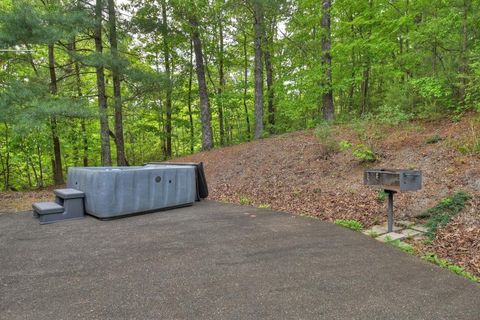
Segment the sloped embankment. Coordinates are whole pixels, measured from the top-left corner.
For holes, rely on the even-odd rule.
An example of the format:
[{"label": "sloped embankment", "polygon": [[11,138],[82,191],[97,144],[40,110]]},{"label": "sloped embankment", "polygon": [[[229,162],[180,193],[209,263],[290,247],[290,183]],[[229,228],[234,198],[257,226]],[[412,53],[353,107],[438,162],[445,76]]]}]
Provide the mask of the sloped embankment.
[{"label": "sloped embankment", "polygon": [[372,146],[379,159],[374,163],[362,163],[352,155],[351,149],[343,150],[325,157],[325,146],[315,135],[313,130],[292,133],[197,154],[179,159],[179,161],[204,161],[211,197],[215,200],[263,206],[278,210],[315,216],[325,220],[346,219],[357,219],[367,227],[386,220],[385,205],[377,190],[363,186],[363,170],[368,167],[399,168],[419,169],[423,171],[423,186],[422,191],[398,194],[395,199],[395,218],[415,220],[415,216],[434,205],[443,198],[459,190],[467,191],[473,196],[466,209],[449,224],[438,231],[438,235],[430,247],[439,255],[463,266],[480,276],[480,200],[480,156],[473,154],[465,154],[464,150],[480,132],[480,127],[473,127],[477,124],[471,116],[457,123],[444,120],[437,122],[417,122],[396,128],[367,125],[334,126],[331,137],[337,141],[347,141],[353,145],[366,144]]}]

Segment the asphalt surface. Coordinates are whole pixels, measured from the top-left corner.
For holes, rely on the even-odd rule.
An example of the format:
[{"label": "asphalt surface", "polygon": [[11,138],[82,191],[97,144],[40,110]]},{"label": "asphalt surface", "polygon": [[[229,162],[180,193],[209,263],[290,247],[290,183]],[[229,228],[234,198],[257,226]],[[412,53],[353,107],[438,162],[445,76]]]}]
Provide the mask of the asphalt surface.
[{"label": "asphalt surface", "polygon": [[247,207],[205,201],[190,207],[109,221],[101,221],[90,217],[80,220],[40,226],[30,213],[0,215],[0,319],[311,319],[480,319],[480,286],[456,275],[361,234],[318,220]]}]

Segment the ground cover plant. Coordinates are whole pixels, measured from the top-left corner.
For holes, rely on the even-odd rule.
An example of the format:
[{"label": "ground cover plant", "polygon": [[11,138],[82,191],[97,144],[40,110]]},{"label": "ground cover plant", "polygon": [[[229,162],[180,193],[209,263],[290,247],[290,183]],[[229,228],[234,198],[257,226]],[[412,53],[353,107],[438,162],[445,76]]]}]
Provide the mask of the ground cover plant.
[{"label": "ground cover plant", "polygon": [[427,210],[420,215],[420,217],[427,218],[429,219],[426,223],[427,231],[426,236],[431,240],[433,240],[439,227],[446,225],[457,214],[464,208],[466,203],[471,197],[467,192],[460,191],[450,196],[443,199],[435,206]]},{"label": "ground cover plant", "polygon": [[338,219],[334,221],[334,223],[343,227],[350,229],[354,231],[359,231],[363,229],[363,227],[362,223],[356,220],[351,220],[353,219],[348,220],[342,219]]}]

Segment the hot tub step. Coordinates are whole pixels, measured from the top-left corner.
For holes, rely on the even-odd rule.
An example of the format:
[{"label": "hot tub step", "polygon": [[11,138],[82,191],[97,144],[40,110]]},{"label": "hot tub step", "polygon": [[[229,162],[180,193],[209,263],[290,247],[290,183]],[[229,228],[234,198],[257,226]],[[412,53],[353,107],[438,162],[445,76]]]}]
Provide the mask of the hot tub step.
[{"label": "hot tub step", "polygon": [[56,196],[62,199],[72,199],[83,198],[85,197],[85,193],[79,190],[78,190],[71,188],[66,188],[62,189],[55,189],[54,192]]},{"label": "hot tub step", "polygon": [[45,202],[35,203],[32,205],[34,212],[35,216],[39,218],[41,224],[46,224],[53,223],[59,221],[77,219],[84,217],[83,198],[72,198],[64,200],[64,206],[63,206],[56,202]]},{"label": "hot tub step", "polygon": [[64,207],[54,202],[41,202],[37,203],[34,203],[32,206],[35,212],[36,213],[41,216],[41,215],[45,215],[63,213],[64,211]]}]

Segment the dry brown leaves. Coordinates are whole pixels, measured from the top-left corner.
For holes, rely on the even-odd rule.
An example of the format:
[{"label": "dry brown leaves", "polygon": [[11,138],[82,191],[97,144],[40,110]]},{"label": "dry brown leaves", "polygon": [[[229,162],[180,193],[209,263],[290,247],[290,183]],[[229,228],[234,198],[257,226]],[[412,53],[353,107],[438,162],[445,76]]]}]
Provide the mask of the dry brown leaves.
[{"label": "dry brown leaves", "polygon": [[439,256],[463,267],[468,271],[480,277],[480,193],[476,193],[464,212],[457,216],[447,225],[437,231],[437,235],[434,241],[426,249],[434,252]]}]

